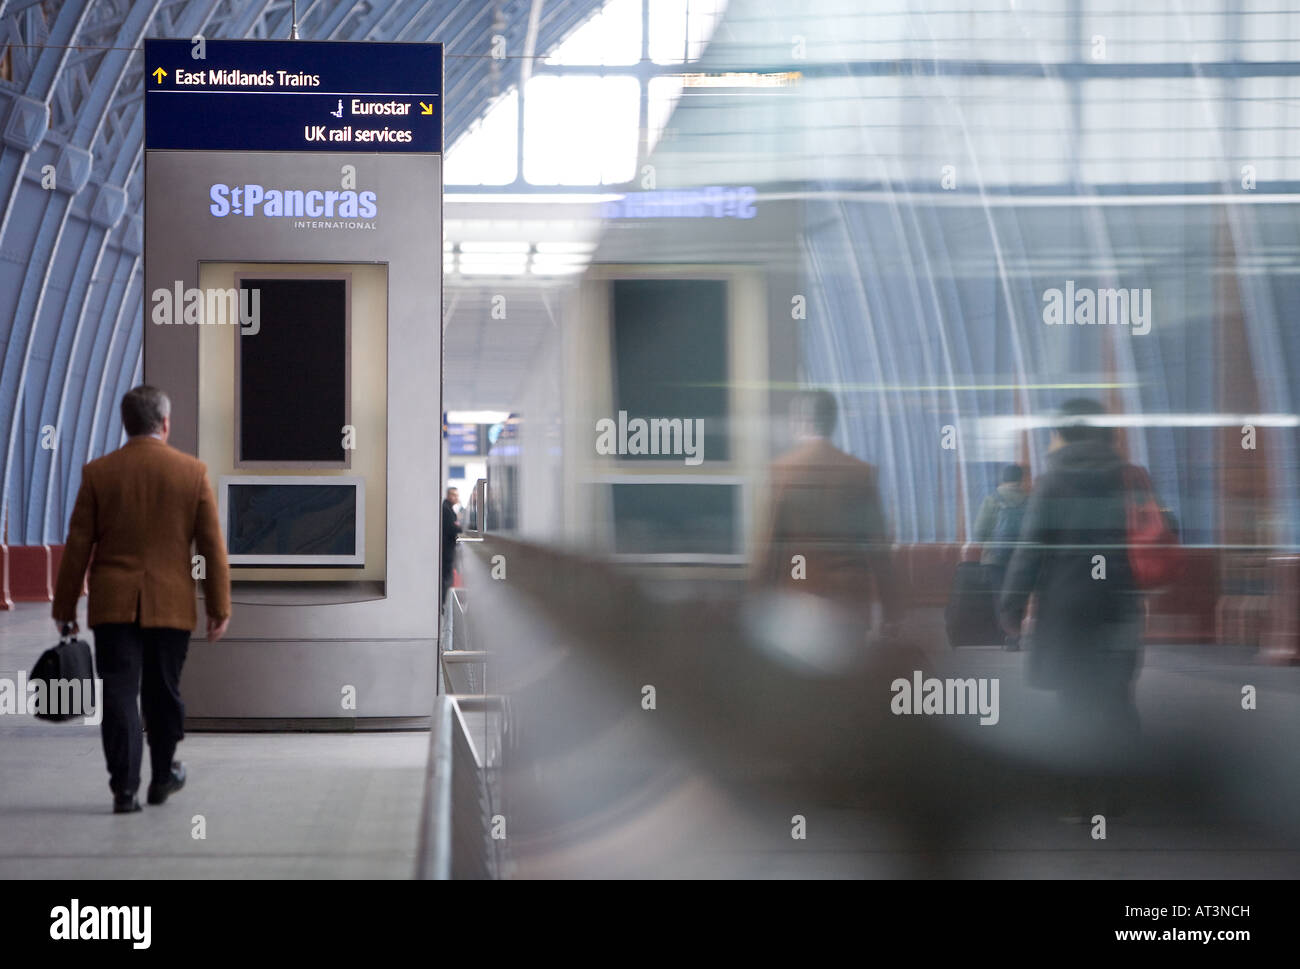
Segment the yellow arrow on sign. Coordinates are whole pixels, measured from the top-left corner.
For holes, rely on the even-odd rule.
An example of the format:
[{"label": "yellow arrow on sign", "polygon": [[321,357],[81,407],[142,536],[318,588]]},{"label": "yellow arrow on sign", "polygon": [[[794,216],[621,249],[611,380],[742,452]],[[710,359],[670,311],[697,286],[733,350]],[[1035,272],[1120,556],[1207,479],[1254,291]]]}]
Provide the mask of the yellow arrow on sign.
[{"label": "yellow arrow on sign", "polygon": [[153,72],[152,72],[155,77],[157,82],[161,83],[163,78],[167,75],[166,71],[160,67]]},{"label": "yellow arrow on sign", "polygon": [[433,111],[433,106],[422,101],[419,102],[421,109],[421,115],[431,115]]}]

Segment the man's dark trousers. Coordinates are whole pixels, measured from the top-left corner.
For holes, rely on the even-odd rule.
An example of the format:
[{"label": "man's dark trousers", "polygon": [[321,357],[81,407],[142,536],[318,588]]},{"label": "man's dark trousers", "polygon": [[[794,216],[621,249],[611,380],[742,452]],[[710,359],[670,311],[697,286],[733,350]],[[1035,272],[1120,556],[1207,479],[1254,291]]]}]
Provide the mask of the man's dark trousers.
[{"label": "man's dark trousers", "polygon": [[179,689],[182,668],[187,652],[191,631],[171,628],[142,628],[136,623],[107,623],[94,626],[97,673],[103,682],[103,717],[101,727],[103,746],[110,776],[110,787],[116,796],[134,794],[139,789],[142,755],[141,705],[147,726],[153,779],[160,781],[168,776],[177,744],[183,737],[184,706]]}]

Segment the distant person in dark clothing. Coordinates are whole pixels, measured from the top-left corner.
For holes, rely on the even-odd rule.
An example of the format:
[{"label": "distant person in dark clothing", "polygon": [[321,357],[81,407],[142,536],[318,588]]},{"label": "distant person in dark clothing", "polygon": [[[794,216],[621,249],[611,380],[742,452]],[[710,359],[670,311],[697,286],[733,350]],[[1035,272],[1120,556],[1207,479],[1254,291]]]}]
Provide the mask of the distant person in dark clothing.
[{"label": "distant person in dark clothing", "polygon": [[1061,407],[1045,474],[1038,478],[1027,506],[1020,543],[1011,557],[1000,600],[1000,613],[1005,631],[1018,634],[1031,594],[1039,596],[1027,667],[1031,685],[1057,691],[1072,732],[1087,745],[1090,753],[1108,758],[1125,752],[1137,738],[1139,722],[1133,689],[1141,661],[1141,601],[1126,552],[1127,536],[1125,462],[1114,446],[1112,429],[1093,422],[1106,412],[1099,402],[1077,397]]},{"label": "distant person in dark clothing", "polygon": [[455,510],[459,500],[458,489],[450,486],[447,490],[442,507],[442,528],[443,532],[442,559],[442,585],[444,602],[452,583],[456,544],[462,528]]},{"label": "distant person in dark clothing", "polygon": [[1024,486],[1024,470],[1020,465],[1012,464],[1004,468],[997,489],[985,499],[978,515],[974,530],[974,540],[982,546],[980,562],[987,566],[996,566],[1004,569],[1010,560],[1019,536],[1029,494]]},{"label": "distant person in dark clothing", "polygon": [[869,611],[874,597],[880,601],[885,623],[901,619],[902,606],[891,566],[891,545],[874,466],[836,448],[830,440],[838,418],[838,405],[830,392],[819,390],[804,393],[795,400],[793,415],[796,448],[774,461],[770,474],[771,496],[767,535],[759,551],[757,579],[763,584],[811,594],[853,611]]},{"label": "distant person in dark clothing", "polygon": [[[1019,539],[1029,494],[1024,486],[1024,468],[1017,464],[1004,467],[997,489],[985,499],[978,514],[974,529],[974,540],[982,546],[980,562],[987,572],[987,588],[996,592],[1001,589],[1009,562]],[[1005,641],[1006,648],[1014,650],[1019,648],[1019,636],[1008,634]]]},{"label": "distant person in dark clothing", "polygon": [[451,648],[453,608],[450,597],[454,574],[454,565],[457,539],[462,531],[455,508],[459,500],[458,488],[448,487],[442,507],[442,559],[441,586],[442,630],[443,650]]}]

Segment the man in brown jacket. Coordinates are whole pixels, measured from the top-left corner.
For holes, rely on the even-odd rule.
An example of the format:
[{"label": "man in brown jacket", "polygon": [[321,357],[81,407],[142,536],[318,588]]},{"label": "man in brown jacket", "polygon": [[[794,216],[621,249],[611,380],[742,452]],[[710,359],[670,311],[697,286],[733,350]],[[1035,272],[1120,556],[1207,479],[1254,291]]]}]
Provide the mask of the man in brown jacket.
[{"label": "man in brown jacket", "polygon": [[77,601],[89,563],[88,624],[95,633],[96,668],[104,686],[102,736],[116,814],[137,811],[142,755],[142,730],[137,703],[143,706],[153,770],[147,801],[159,805],[185,784],[185,765],[171,760],[183,733],[184,707],[178,687],[196,612],[191,543],[203,558],[208,642],[215,642],[225,634],[231,611],[228,562],[214,497],[203,463],[166,445],[170,430],[170,400],[159,389],[145,385],[130,390],[121,401],[122,424],[129,438],[123,447],[85,465],[60,568],[52,612],[56,625],[76,627]]},{"label": "man in brown jacket", "polygon": [[876,468],[836,448],[829,440],[837,423],[838,405],[828,390],[805,391],[795,399],[792,417],[798,445],[773,463],[770,476],[771,498],[767,534],[759,551],[758,580],[763,584],[814,595],[852,612],[869,613],[873,599],[880,602],[883,622],[890,625],[902,620],[903,598],[891,564],[891,543],[878,486]]}]

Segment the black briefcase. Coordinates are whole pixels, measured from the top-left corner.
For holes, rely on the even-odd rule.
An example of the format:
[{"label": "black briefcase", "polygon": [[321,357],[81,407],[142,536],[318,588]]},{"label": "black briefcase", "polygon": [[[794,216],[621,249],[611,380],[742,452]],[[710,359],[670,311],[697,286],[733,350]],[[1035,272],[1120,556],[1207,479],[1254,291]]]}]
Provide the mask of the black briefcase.
[{"label": "black briefcase", "polygon": [[86,641],[74,638],[70,626],[65,626],[61,642],[41,654],[28,679],[30,683],[41,682],[33,698],[35,709],[32,714],[39,719],[59,722],[93,715],[95,694],[94,685],[95,677],[91,649]]}]

